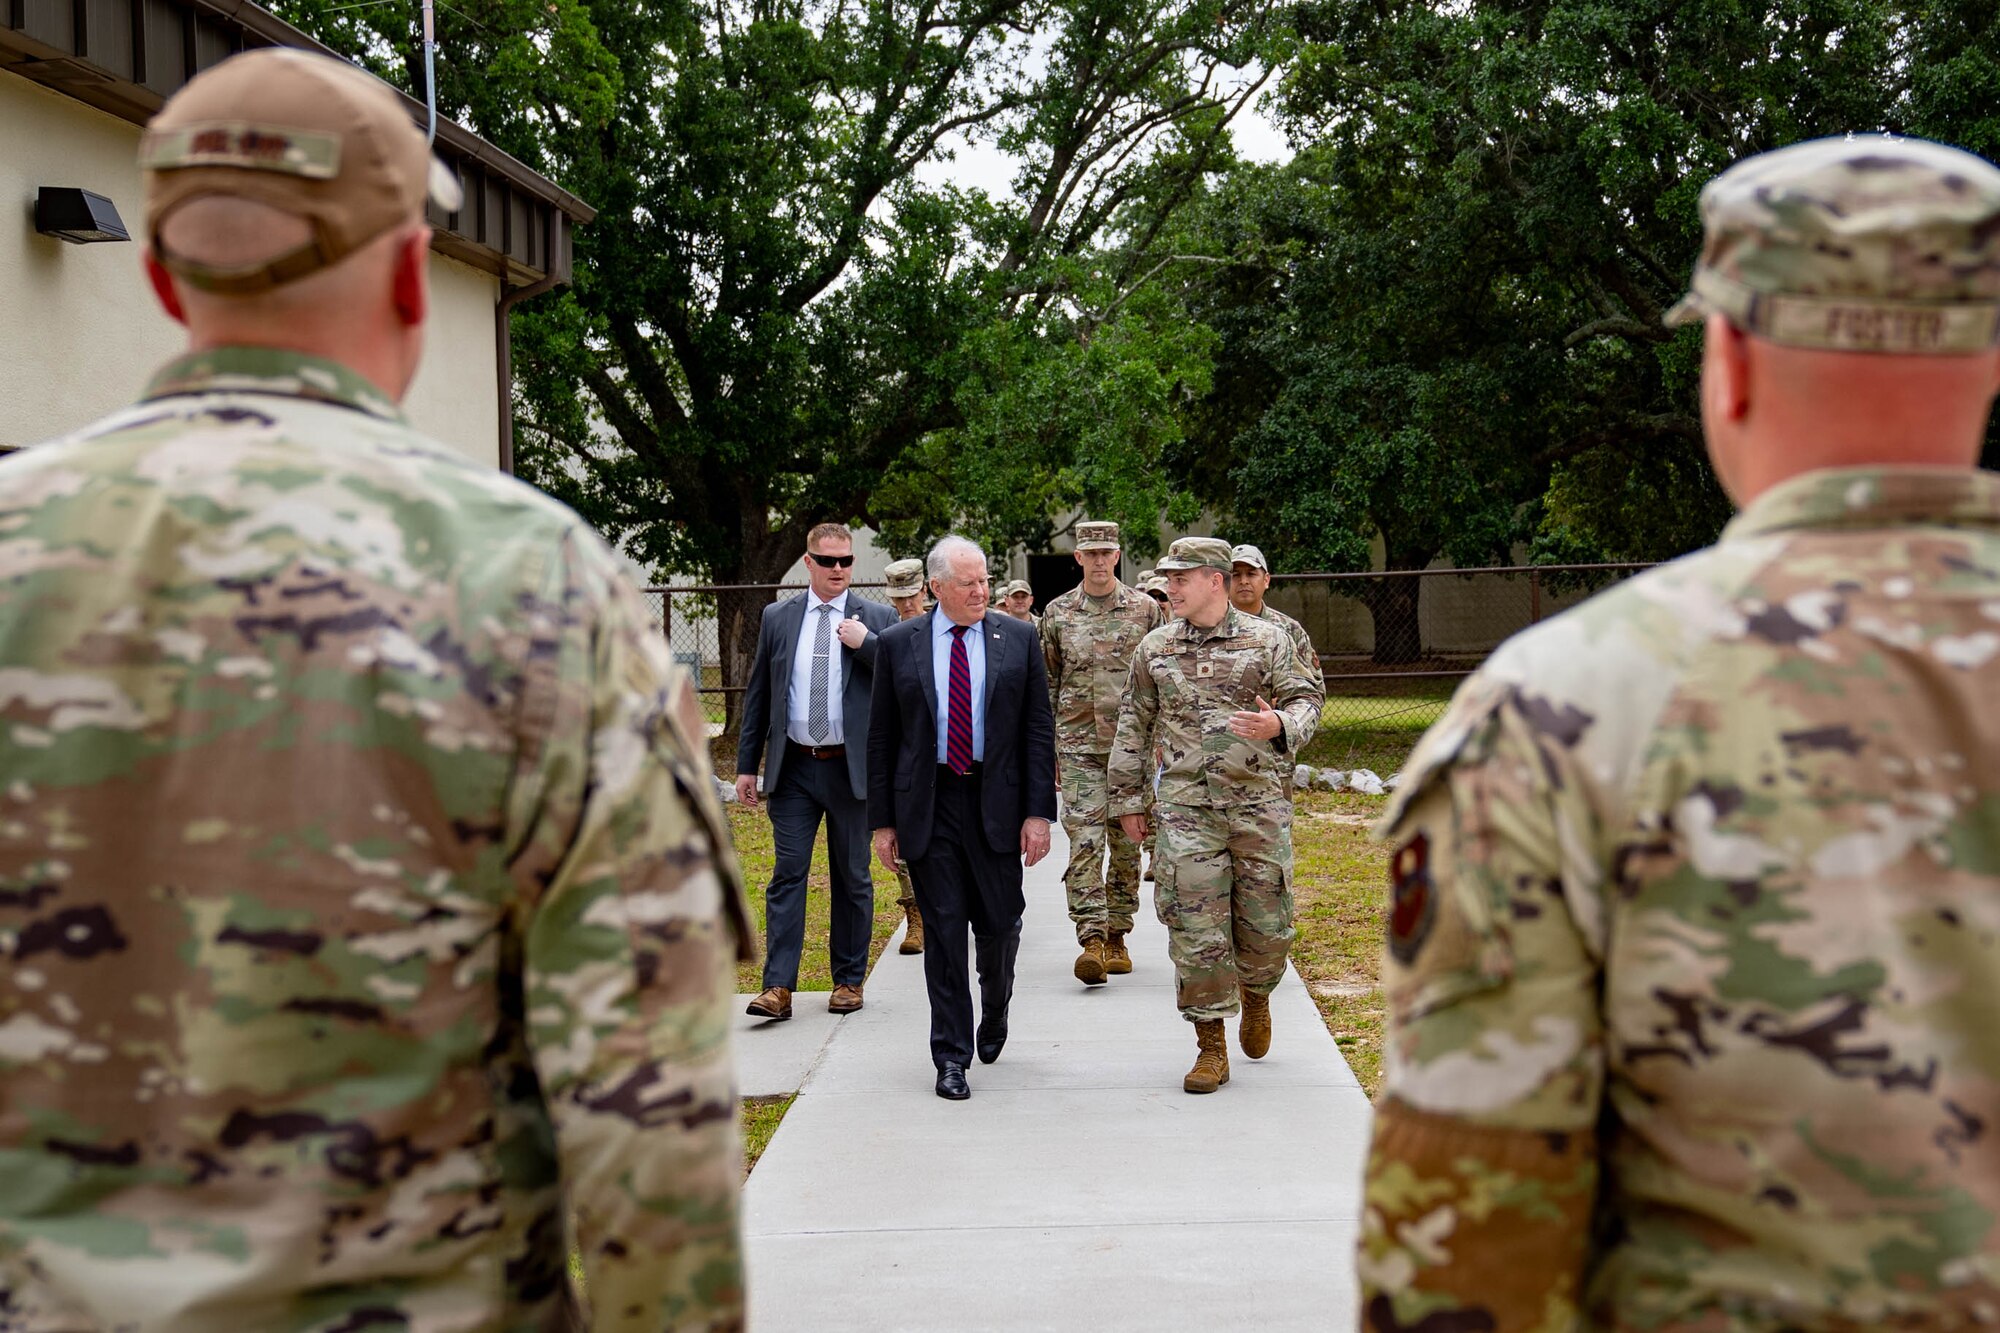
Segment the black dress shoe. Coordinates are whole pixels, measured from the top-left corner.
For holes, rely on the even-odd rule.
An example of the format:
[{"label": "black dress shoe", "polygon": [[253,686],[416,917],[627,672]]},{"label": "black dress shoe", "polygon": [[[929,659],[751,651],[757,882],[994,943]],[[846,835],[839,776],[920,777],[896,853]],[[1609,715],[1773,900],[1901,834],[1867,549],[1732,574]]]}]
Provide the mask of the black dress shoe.
[{"label": "black dress shoe", "polygon": [[951,1100],[965,1100],[969,1098],[970,1091],[966,1081],[964,1067],[954,1062],[947,1062],[941,1067],[936,1083],[936,1092],[939,1097]]},{"label": "black dress shoe", "polygon": [[990,1065],[998,1059],[1007,1041],[1008,1029],[1004,1020],[999,1022],[982,1021],[976,1033],[976,1052],[981,1063]]}]

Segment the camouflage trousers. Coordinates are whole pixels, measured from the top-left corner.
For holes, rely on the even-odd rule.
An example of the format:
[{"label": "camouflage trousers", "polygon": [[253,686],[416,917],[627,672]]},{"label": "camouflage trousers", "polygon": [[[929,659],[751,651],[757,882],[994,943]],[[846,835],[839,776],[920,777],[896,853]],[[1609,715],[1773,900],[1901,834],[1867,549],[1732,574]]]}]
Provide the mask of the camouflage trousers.
[{"label": "camouflage trousers", "polygon": [[1268,995],[1281,981],[1295,934],[1291,885],[1291,808],[1283,800],[1263,800],[1222,808],[1159,804],[1155,809],[1157,856],[1153,870],[1156,910],[1169,935],[1169,952],[1176,969],[1179,1008],[1188,1021],[1224,1018],[1240,1011],[1239,988]]},{"label": "camouflage trousers", "polygon": [[896,875],[900,889],[898,905],[905,908],[914,906],[915,902],[914,890],[907,862],[899,858],[896,863]]},{"label": "camouflage trousers", "polygon": [[1063,797],[1062,824],[1070,840],[1070,859],[1065,875],[1069,911],[1079,943],[1106,936],[1109,931],[1130,932],[1139,903],[1140,848],[1109,815],[1108,755],[1059,755],[1058,762]]}]

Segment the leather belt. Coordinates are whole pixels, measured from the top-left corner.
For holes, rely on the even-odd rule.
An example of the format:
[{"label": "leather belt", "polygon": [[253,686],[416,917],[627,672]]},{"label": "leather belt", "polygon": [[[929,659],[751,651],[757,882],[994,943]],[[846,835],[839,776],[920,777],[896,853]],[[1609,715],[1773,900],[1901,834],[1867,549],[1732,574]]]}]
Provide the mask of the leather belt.
[{"label": "leather belt", "polygon": [[845,757],[846,745],[820,746],[804,745],[793,742],[795,747],[811,758],[819,760],[831,760]]}]

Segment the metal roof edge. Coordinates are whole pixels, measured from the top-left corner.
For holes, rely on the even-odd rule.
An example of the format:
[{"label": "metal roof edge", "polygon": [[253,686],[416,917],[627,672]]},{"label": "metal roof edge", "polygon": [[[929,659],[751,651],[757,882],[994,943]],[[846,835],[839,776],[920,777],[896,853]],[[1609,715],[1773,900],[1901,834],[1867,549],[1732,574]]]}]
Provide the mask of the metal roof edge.
[{"label": "metal roof edge", "polygon": [[[576,223],[588,223],[597,216],[594,207],[459,123],[440,116],[436,135],[445,156],[471,160],[528,195],[554,207]],[[202,14],[250,39],[243,45],[273,45],[308,50],[341,59],[346,58],[250,0],[167,0],[168,5]],[[82,56],[81,61],[102,76],[104,81],[127,91],[115,107],[91,98],[78,99],[139,125],[150,117],[137,108],[157,105],[161,99],[151,90]],[[389,84],[404,103],[415,123],[422,124],[426,113],[423,103]],[[90,0],[74,0],[80,6]]]}]

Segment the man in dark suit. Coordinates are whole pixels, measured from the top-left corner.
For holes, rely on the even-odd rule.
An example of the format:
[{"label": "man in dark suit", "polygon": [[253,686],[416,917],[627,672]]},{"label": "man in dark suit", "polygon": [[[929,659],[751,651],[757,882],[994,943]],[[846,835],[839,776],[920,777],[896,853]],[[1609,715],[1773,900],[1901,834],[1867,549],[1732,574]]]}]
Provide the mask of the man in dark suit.
[{"label": "man in dark suit", "polygon": [[764,787],[773,829],[776,863],[766,896],[766,953],[762,993],[748,1005],[749,1014],[772,1019],[789,1019],[803,942],[807,875],[820,820],[826,820],[831,883],[830,954],[834,987],[828,1009],[841,1014],[860,1010],[873,918],[873,892],[868,863],[866,759],[879,633],[897,621],[891,608],[850,595],[852,537],[845,525],[824,522],[810,531],[805,558],[810,587],[806,592],[765,608],[744,704],[737,764],[736,794],[747,806],[759,803],[756,776],[760,756],[765,764]]},{"label": "man in dark suit", "polygon": [[[1053,725],[1039,640],[1032,625],[988,611],[989,587],[984,553],[964,538],[946,537],[933,548],[926,565],[936,606],[929,615],[901,622],[884,633],[877,648],[873,726],[869,734],[868,812],[878,858],[892,867],[900,854],[908,863],[926,930],[925,968],[938,1096],[958,1101],[970,1096],[964,1073],[975,1048],[984,1064],[997,1060],[1008,1033],[1008,1009],[1021,930],[1023,865],[1034,866],[1050,849],[1049,825],[1055,814]],[[967,963],[967,926],[975,942],[982,1015],[975,1036]]]}]

